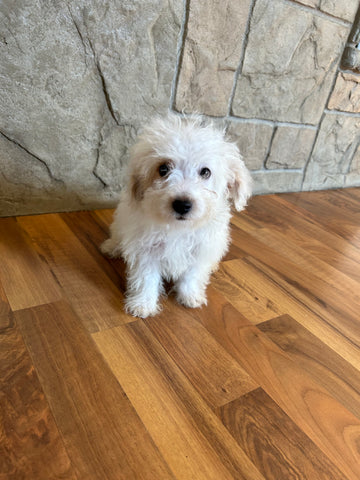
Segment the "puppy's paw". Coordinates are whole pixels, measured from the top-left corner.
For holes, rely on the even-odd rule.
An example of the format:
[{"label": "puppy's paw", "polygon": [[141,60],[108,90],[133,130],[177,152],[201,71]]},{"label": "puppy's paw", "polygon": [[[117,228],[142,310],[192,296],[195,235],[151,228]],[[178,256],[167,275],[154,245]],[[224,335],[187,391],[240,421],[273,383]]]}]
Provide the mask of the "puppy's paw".
[{"label": "puppy's paw", "polygon": [[207,305],[207,300],[206,296],[204,292],[197,292],[199,293],[191,292],[193,293],[178,292],[176,298],[179,303],[189,308],[198,308],[204,305]]},{"label": "puppy's paw", "polygon": [[118,245],[114,240],[113,238],[109,238],[102,243],[100,247],[101,252],[105,255],[112,257],[116,256],[120,253],[119,250]]},{"label": "puppy's paw", "polygon": [[138,297],[134,296],[129,296],[126,300],[125,307],[125,311],[129,314],[136,317],[145,318],[157,315],[161,310],[160,306],[156,303],[146,302],[141,301]]}]

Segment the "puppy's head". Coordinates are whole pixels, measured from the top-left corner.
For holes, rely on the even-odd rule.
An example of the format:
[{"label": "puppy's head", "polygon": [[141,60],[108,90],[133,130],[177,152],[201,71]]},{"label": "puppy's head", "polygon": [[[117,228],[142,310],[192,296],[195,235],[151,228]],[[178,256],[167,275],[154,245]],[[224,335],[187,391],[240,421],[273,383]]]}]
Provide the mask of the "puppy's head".
[{"label": "puppy's head", "polygon": [[185,119],[172,113],[164,120],[157,119],[145,129],[131,153],[129,172],[128,193],[132,202],[139,206],[148,217],[159,223],[173,223],[180,226],[202,224],[219,213],[223,205],[232,200],[238,212],[244,208],[251,193],[251,179],[236,145],[227,141],[223,133],[209,125],[203,125],[201,117],[195,115]]}]

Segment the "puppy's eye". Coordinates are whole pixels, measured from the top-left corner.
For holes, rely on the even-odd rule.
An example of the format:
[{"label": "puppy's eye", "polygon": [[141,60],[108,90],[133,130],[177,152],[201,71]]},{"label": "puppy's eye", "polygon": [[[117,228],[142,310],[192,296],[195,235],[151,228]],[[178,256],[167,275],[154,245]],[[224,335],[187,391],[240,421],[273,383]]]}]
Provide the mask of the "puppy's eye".
[{"label": "puppy's eye", "polygon": [[203,168],[202,168],[200,172],[200,176],[205,179],[207,179],[211,176],[211,172],[209,168],[205,167]]},{"label": "puppy's eye", "polygon": [[166,176],[170,169],[168,164],[164,163],[165,164],[160,165],[158,169],[159,175],[162,177]]}]

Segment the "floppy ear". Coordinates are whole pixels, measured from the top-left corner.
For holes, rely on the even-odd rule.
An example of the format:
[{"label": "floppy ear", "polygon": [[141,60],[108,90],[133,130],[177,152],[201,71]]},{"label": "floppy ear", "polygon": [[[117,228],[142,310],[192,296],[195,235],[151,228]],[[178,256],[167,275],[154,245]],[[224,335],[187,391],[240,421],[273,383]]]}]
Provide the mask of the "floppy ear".
[{"label": "floppy ear", "polygon": [[228,156],[228,186],[229,196],[232,200],[237,211],[240,211],[244,209],[252,192],[252,180],[250,174],[243,161],[240,152],[235,144],[228,144],[229,149]]}]

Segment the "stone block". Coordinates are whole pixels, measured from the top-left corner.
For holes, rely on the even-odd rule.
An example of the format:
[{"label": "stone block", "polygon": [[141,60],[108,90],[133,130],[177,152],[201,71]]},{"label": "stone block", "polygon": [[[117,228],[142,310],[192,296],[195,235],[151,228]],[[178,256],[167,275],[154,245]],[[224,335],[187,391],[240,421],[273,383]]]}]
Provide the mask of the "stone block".
[{"label": "stone block", "polygon": [[358,8],[359,4],[358,0],[298,0],[298,2],[304,5],[314,8],[318,9],[323,12],[333,16],[347,21],[352,22],[354,18]]},{"label": "stone block", "polygon": [[[123,166],[127,158],[127,148],[132,143],[139,126],[155,114],[161,114],[168,110],[177,56],[177,46],[183,11],[183,4],[174,0],[137,0],[130,2],[119,2],[95,0],[77,0],[66,2],[4,0],[0,5],[0,132],[12,140],[46,167],[56,181],[63,182],[68,193],[55,202],[49,197],[58,190],[43,188],[42,211],[48,211],[47,201],[54,209],[83,208],[113,204],[119,192]],[[32,189],[29,177],[26,192],[38,192],[36,178]],[[29,157],[25,154],[23,169],[30,169]],[[0,171],[4,169],[4,158],[0,156]]]},{"label": "stone block", "polygon": [[273,127],[270,125],[259,123],[244,122],[230,121],[228,126],[227,135],[232,141],[236,142],[247,166],[251,170],[256,170],[261,169],[264,165],[273,131]]},{"label": "stone block", "polygon": [[312,148],[316,133],[316,130],[302,127],[302,128],[283,126],[281,126],[276,129],[271,146],[270,152],[265,165],[267,169],[298,169],[303,168],[308,160]]},{"label": "stone block", "polygon": [[360,112],[360,75],[356,75],[349,73],[339,72],[337,78],[334,90],[331,96],[329,103],[328,108],[347,112],[358,113]]},{"label": "stone block", "polygon": [[234,115],[249,118],[259,118],[317,125],[322,114],[332,83],[337,66],[349,32],[349,27],[341,25],[326,18],[320,17],[308,10],[304,10],[295,4],[285,3],[280,0],[257,0],[251,22],[249,40],[245,55],[242,73],[238,80],[232,109]]},{"label": "stone block", "polygon": [[227,112],[230,95],[233,87],[234,75],[239,63],[242,47],[243,38],[249,13],[250,0],[237,1],[227,0],[213,0],[209,2],[202,2],[198,0],[191,0],[190,9],[183,57],[177,89],[176,102],[177,111],[198,112],[215,116],[224,116]]},{"label": "stone block", "polygon": [[359,6],[359,0],[319,0],[319,6],[320,10],[333,16],[338,17],[347,21],[351,22],[353,21]]},{"label": "stone block", "polygon": [[267,171],[266,170],[259,172],[252,172],[252,177],[254,182],[253,191],[254,195],[263,194],[290,192],[296,192],[301,190],[302,180],[303,176],[302,172],[286,171]]},{"label": "stone block", "polygon": [[348,172],[345,177],[345,185],[343,186],[350,187],[360,187],[360,142],[357,147],[356,151],[349,166],[349,168]]},{"label": "stone block", "polygon": [[306,6],[308,6],[314,8],[318,8],[319,6],[320,0],[299,0],[298,4],[299,3],[300,3]]},{"label": "stone block", "polygon": [[[312,190],[343,187],[346,182],[346,178],[352,165],[357,165],[359,152],[360,136],[360,118],[336,114],[327,114],[323,119],[312,156],[306,170],[304,185],[304,190]],[[356,170],[353,170],[352,181],[356,180]],[[353,162],[356,154],[355,162]]]}]

